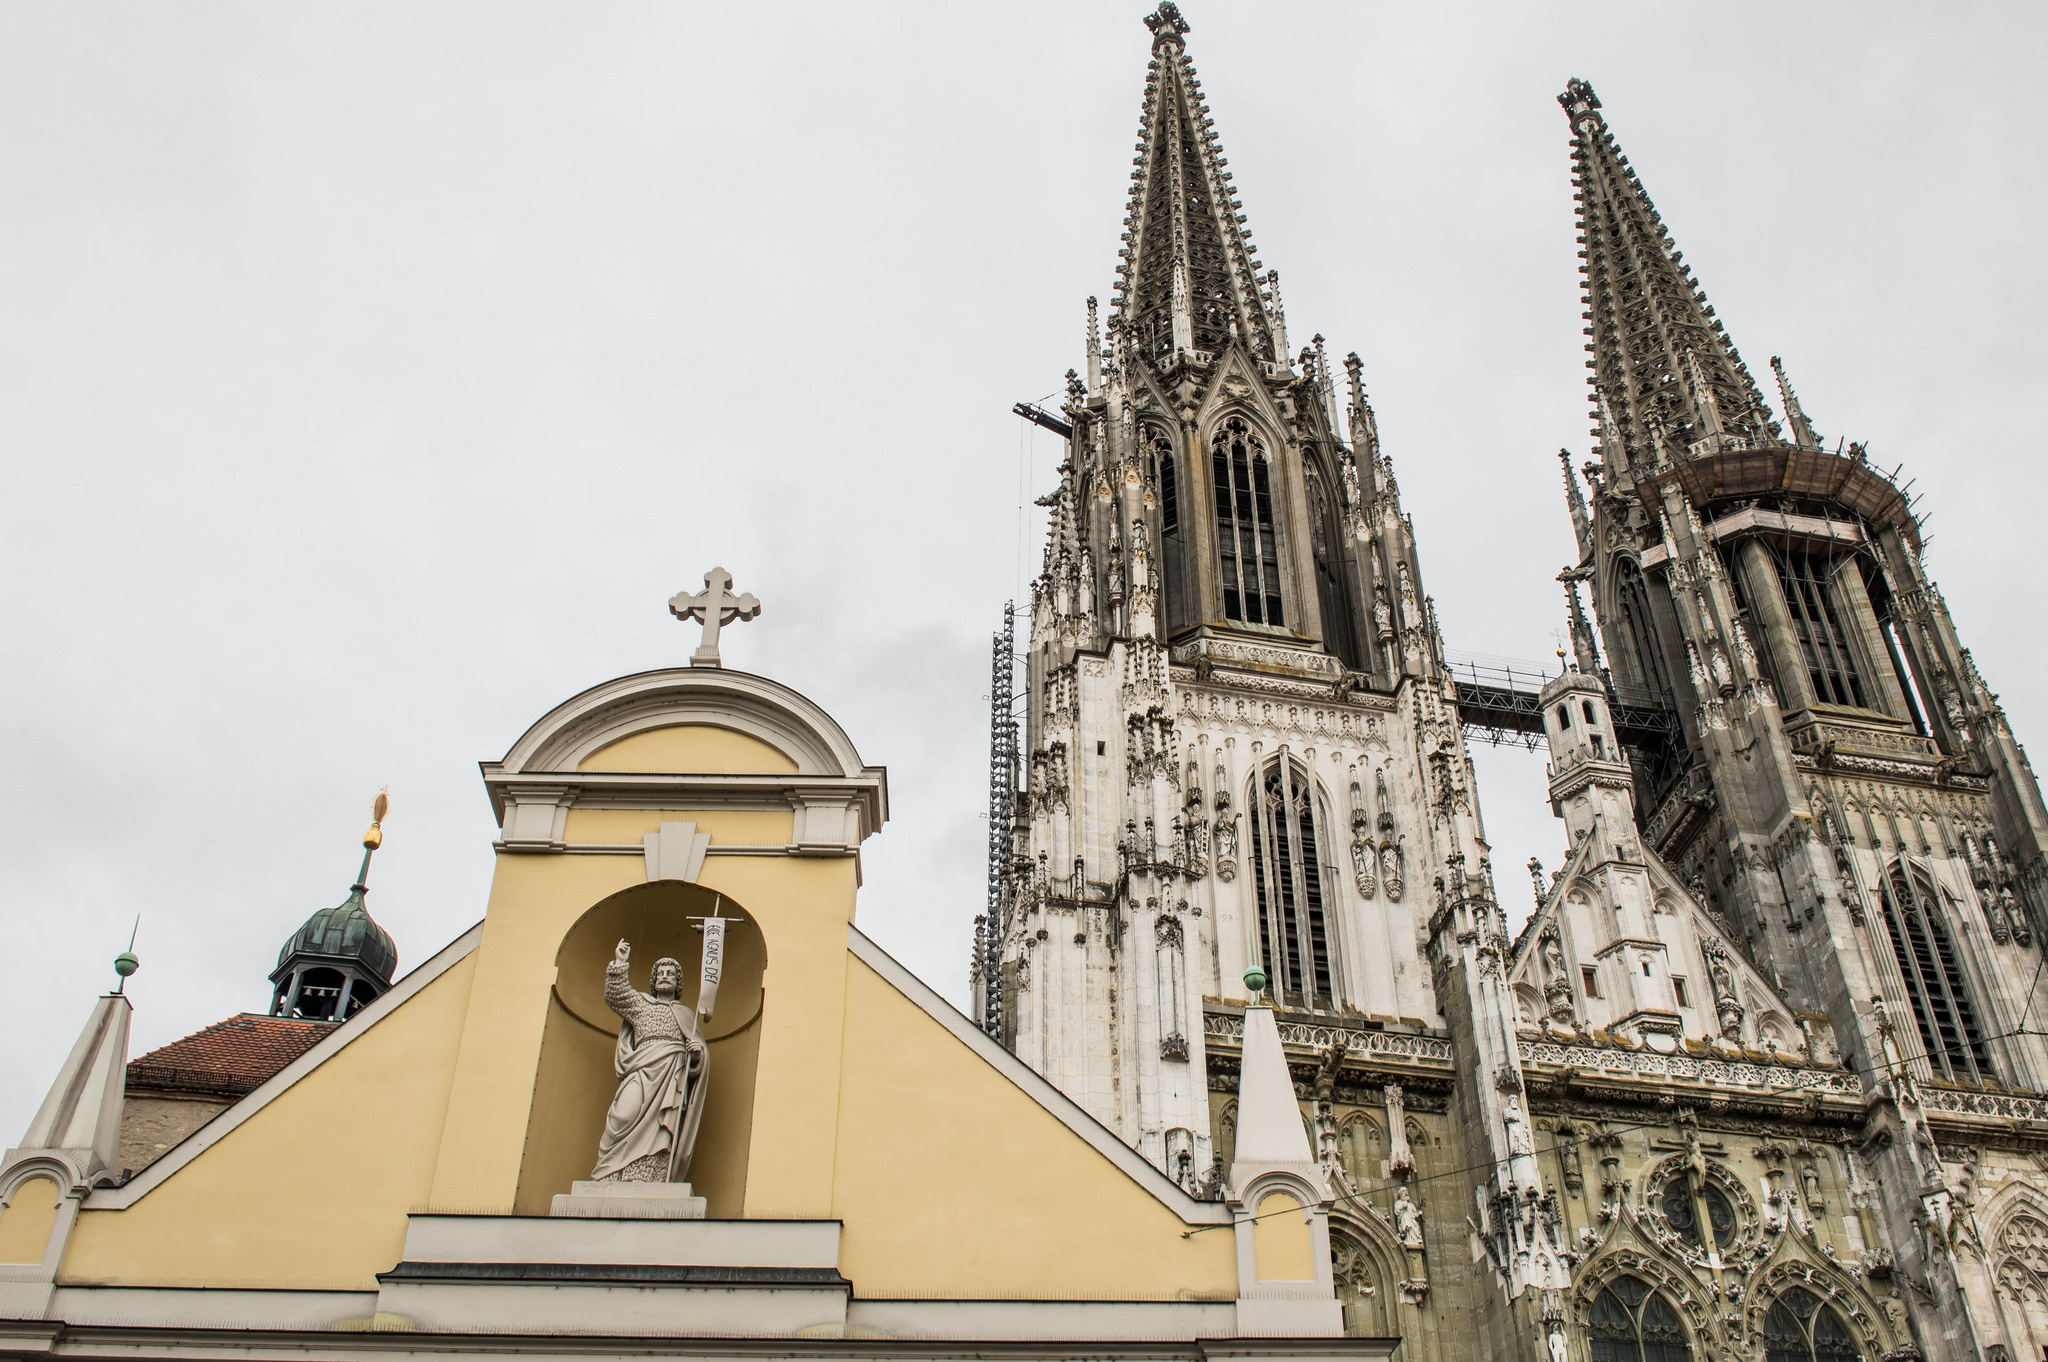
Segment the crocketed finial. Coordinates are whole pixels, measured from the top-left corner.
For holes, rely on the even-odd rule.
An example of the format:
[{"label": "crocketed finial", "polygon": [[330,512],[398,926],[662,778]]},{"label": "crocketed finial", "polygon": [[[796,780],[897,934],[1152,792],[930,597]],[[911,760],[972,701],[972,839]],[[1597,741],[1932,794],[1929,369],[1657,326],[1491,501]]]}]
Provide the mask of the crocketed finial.
[{"label": "crocketed finial", "polygon": [[1189,31],[1189,26],[1172,0],[1162,0],[1155,11],[1146,17],[1144,22],[1155,38],[1155,42],[1173,39]]}]

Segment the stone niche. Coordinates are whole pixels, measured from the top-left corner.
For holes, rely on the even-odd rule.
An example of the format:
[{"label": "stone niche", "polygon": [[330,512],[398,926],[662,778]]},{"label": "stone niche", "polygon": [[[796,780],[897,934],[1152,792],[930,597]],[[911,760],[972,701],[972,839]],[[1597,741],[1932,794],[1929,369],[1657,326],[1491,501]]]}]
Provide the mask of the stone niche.
[{"label": "stone niche", "polygon": [[704,1026],[709,1048],[709,1091],[688,1177],[713,1219],[737,1219],[743,1212],[766,967],[766,943],[750,909],[691,882],[654,881],[618,892],[594,905],[566,932],[558,951],[513,1213],[546,1216],[554,1196],[590,1176],[608,1107],[616,1089],[614,1055],[620,1021],[602,999],[605,970],[621,938],[632,943],[630,982],[644,992],[655,961],[673,956],[683,967],[682,999],[694,1003],[699,989],[702,939],[692,919],[712,914],[741,919],[727,927],[725,960],[715,1014]]}]

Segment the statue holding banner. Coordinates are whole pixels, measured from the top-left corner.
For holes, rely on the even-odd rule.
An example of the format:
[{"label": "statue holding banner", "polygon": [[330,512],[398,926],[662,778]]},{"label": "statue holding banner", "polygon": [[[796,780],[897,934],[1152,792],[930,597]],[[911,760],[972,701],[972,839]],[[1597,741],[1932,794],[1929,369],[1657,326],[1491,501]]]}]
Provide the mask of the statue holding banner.
[{"label": "statue holding banner", "polygon": [[605,1002],[623,1020],[614,1056],[619,1086],[607,1115],[592,1179],[598,1182],[685,1183],[703,1111],[709,1056],[696,1009],[678,999],[682,966],[670,957],[655,962],[650,978],[651,995],[638,992],[629,983],[630,943],[621,939],[606,970]]}]

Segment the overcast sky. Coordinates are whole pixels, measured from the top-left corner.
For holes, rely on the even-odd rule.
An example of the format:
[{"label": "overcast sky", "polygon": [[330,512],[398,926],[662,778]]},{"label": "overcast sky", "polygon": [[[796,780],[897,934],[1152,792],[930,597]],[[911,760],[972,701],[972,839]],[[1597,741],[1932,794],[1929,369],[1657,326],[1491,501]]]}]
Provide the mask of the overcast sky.
[{"label": "overcast sky", "polygon": [[[1142,3],[802,4],[765,5],[13,5],[0,10],[0,502],[5,851],[0,856],[0,1147],[22,1131],[141,913],[134,1054],[266,1001],[277,948],[310,912],[346,895],[371,794],[388,782],[395,802],[369,899],[409,970],[482,916],[496,830],[476,771],[558,701],[609,676],[685,662],[696,636],[664,604],[718,562],[765,603],[760,620],[726,633],[727,662],[786,681],[830,709],[891,783],[893,821],[867,848],[860,925],[957,1001],[983,883],[988,633],[1040,554],[1031,499],[1051,485],[1058,445],[1009,414],[1080,364],[1086,296],[1108,297],[1148,51]],[[1452,649],[1549,659],[1563,610],[1554,574],[1573,552],[1554,451],[1588,445],[1562,83],[1586,77],[1753,372],[1781,353],[1816,426],[1916,475],[1933,539],[1928,562],[2024,742],[2048,724],[2048,644],[2039,625],[2042,363],[2043,12],[2041,6],[1188,4],[1189,39],[1265,263],[1283,272],[1291,333],[1359,352]],[[1526,857],[1558,858],[1538,756],[1480,751],[1483,808],[1510,917],[1527,914]]]}]

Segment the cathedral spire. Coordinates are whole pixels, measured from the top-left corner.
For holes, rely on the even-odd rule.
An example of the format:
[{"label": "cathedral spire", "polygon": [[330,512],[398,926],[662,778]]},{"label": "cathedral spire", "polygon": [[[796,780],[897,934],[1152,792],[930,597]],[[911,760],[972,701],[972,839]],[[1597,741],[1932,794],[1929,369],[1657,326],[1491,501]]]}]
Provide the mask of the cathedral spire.
[{"label": "cathedral spire", "polygon": [[1777,439],[1758,389],[1607,126],[1592,86],[1573,78],[1558,99],[1571,122],[1574,184],[1579,220],[1595,404],[1604,399],[1603,425],[1612,420],[1624,445],[1640,453],[1652,447],[1647,432],[1660,426],[1665,447],[1681,450],[1709,440],[1739,448]]},{"label": "cathedral spire", "polygon": [[1770,362],[1779,387],[1782,408],[1796,444],[1803,447],[1816,449],[1820,447],[1819,439],[1790,384],[1780,357],[1773,356]]},{"label": "cathedral spire", "polygon": [[1350,393],[1349,420],[1354,452],[1357,458],[1366,460],[1369,468],[1378,461],[1379,453],[1375,416],[1364,390],[1362,379],[1362,362],[1356,352],[1350,352],[1345,361]]},{"label": "cathedral spire", "polygon": [[1215,354],[1237,339],[1259,360],[1285,362],[1275,345],[1276,322],[1259,287],[1258,266],[1210,111],[1184,44],[1188,26],[1171,0],[1164,0],[1146,22],[1154,36],[1114,306],[1137,353],[1157,368],[1170,368],[1183,351]]},{"label": "cathedral spire", "polygon": [[1594,544],[1594,533],[1591,518],[1578,481],[1571,467],[1569,449],[1560,449],[1559,453],[1566,491],[1567,502],[1582,563],[1591,557]]},{"label": "cathedral spire", "polygon": [[1098,303],[1096,297],[1090,296],[1087,301],[1087,316],[1086,363],[1087,369],[1086,392],[1089,397],[1099,396],[1102,388],[1102,358],[1101,339],[1098,321]]}]

